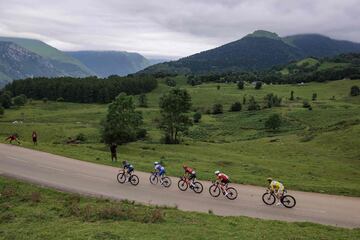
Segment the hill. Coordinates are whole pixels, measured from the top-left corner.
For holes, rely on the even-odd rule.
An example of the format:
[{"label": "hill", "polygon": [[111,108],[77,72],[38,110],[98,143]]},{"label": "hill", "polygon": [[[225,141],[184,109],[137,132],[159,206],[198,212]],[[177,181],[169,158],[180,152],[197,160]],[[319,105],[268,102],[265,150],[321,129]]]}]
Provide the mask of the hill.
[{"label": "hill", "polygon": [[77,60],[50,46],[38,40],[30,39],[18,38],[0,37],[1,50],[0,51],[0,63],[1,67],[0,74],[0,85],[4,85],[14,79],[37,76],[44,76],[48,77],[59,76],[65,76],[82,77],[90,75],[94,73]]},{"label": "hill", "polygon": [[141,73],[154,73],[158,72],[179,73],[189,73],[202,74],[211,72],[215,73],[233,71],[264,70],[280,64],[284,64],[311,56],[316,57],[321,57],[334,56],[343,53],[360,52],[360,44],[347,41],[341,41],[332,39],[328,37],[314,34],[297,35],[281,38],[275,33],[260,30],[252,33],[239,40],[224,45],[207,51],[201,52],[179,60],[155,65],[146,69]]},{"label": "hill", "polygon": [[107,77],[111,75],[116,75],[123,76],[129,74],[134,73],[143,69],[151,65],[150,61],[141,55],[137,53],[126,52],[116,51],[78,51],[76,52],[67,52],[68,55],[80,61],[87,67],[93,71],[97,76],[102,77]]}]

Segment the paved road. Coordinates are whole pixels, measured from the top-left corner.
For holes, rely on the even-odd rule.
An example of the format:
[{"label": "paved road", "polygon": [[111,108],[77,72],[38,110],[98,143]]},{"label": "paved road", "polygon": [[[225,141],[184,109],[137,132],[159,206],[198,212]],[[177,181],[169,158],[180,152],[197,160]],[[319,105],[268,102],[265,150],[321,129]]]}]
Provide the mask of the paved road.
[{"label": "paved road", "polygon": [[297,198],[297,206],[291,210],[278,206],[267,206],[260,200],[265,188],[232,184],[239,191],[239,197],[234,201],[227,200],[222,196],[215,198],[211,197],[208,192],[209,182],[203,182],[205,188],[203,193],[199,195],[191,191],[181,192],[177,187],[178,179],[172,178],[173,184],[169,189],[148,183],[149,173],[136,172],[140,179],[140,184],[135,187],[128,184],[119,184],[116,179],[117,169],[113,167],[95,164],[63,157],[10,145],[0,144],[0,174],[18,178],[35,183],[66,191],[118,199],[126,199],[148,204],[175,206],[182,210],[204,212],[212,210],[215,214],[229,216],[242,216],[289,221],[306,221],[324,224],[351,228],[360,227],[360,198],[356,198],[294,191],[290,193]]}]

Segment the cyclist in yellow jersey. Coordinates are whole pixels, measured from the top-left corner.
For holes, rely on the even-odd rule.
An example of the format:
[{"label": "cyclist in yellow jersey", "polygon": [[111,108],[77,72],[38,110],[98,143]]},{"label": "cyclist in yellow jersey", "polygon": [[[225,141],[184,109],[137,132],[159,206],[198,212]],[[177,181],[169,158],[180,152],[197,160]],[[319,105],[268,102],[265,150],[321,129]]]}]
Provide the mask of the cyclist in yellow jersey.
[{"label": "cyclist in yellow jersey", "polygon": [[275,193],[275,197],[276,196],[278,201],[276,205],[280,205],[280,199],[285,189],[284,185],[281,182],[273,180],[272,178],[268,178],[267,180],[269,184],[269,188],[271,192]]}]

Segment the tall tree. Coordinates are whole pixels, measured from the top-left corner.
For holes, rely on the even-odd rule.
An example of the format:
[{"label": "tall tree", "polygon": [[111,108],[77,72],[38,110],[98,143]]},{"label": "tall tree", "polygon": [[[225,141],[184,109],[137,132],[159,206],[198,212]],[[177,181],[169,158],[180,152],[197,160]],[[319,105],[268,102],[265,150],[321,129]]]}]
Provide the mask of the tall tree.
[{"label": "tall tree", "polygon": [[142,116],[141,112],[135,111],[135,105],[131,96],[128,96],[124,93],[120,93],[116,98],[108,107],[108,112],[105,120],[101,123],[102,127],[101,131],[102,135],[103,141],[108,144],[115,143],[120,144],[136,140],[138,135],[141,131],[140,127],[142,123]]},{"label": "tall tree", "polygon": [[192,123],[190,118],[186,113],[190,111],[191,105],[191,98],[188,92],[179,88],[175,88],[164,94],[160,99],[160,107],[161,117],[159,127],[164,131],[165,137],[165,143],[172,144],[177,144],[180,142],[179,138],[179,134],[187,131],[189,127]]}]

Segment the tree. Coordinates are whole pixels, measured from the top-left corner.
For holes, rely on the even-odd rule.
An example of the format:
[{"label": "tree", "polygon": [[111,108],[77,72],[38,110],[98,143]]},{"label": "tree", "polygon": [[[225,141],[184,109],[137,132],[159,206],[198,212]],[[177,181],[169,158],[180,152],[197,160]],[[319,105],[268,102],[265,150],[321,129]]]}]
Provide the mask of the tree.
[{"label": "tree", "polygon": [[199,123],[201,118],[202,118],[202,116],[201,112],[197,111],[198,112],[195,112],[194,116],[193,114],[193,119],[194,123]]},{"label": "tree", "polygon": [[290,100],[293,101],[294,99],[294,91],[291,91],[290,96]]},{"label": "tree", "polygon": [[274,131],[280,128],[282,122],[281,118],[279,114],[272,114],[265,122],[265,128],[268,129],[274,130]]},{"label": "tree", "polygon": [[166,78],[165,83],[166,81],[166,84],[170,87],[175,87],[176,85],[177,84],[175,80],[171,78]]},{"label": "tree", "polygon": [[11,97],[11,93],[7,91],[3,92],[0,96],[0,106],[4,107],[6,109],[11,107],[12,103]]},{"label": "tree", "polygon": [[242,107],[241,103],[238,101],[234,103],[231,105],[230,111],[234,112],[239,111],[241,111]]},{"label": "tree", "polygon": [[243,103],[245,106],[246,102],[246,96],[244,96],[243,99]]},{"label": "tree", "polygon": [[238,89],[242,90],[243,88],[244,90],[244,81],[239,81],[237,84]]},{"label": "tree", "polygon": [[218,91],[219,89],[220,91],[221,86],[219,85],[216,86]]},{"label": "tree", "polygon": [[142,123],[142,116],[141,112],[135,111],[135,105],[131,96],[128,96],[124,93],[120,93],[115,99],[109,106],[106,118],[102,121],[101,126],[101,133],[103,141],[107,144],[115,143],[120,144],[125,143],[136,140],[139,132],[141,132],[140,127]]},{"label": "tree", "polygon": [[148,107],[147,102],[147,98],[145,94],[140,94],[138,101],[139,101],[139,107]]},{"label": "tree", "polygon": [[255,111],[260,110],[260,105],[258,104],[253,96],[251,96],[249,100],[248,109],[250,111]]},{"label": "tree", "polygon": [[359,96],[360,94],[360,90],[358,86],[356,85],[355,85],[351,87],[350,94],[352,96]]},{"label": "tree", "polygon": [[160,109],[161,116],[159,124],[159,128],[163,130],[165,135],[165,143],[170,144],[177,144],[180,142],[179,138],[179,134],[186,132],[192,123],[190,118],[185,114],[190,111],[191,105],[191,97],[187,91],[179,88],[175,88],[166,93],[161,96],[159,105]]},{"label": "tree", "polygon": [[27,97],[23,94],[20,95],[15,97],[14,96],[13,101],[15,106],[24,106],[27,102]]},{"label": "tree", "polygon": [[260,90],[262,86],[262,82],[261,81],[257,81],[255,85],[255,89],[259,90],[259,88]]},{"label": "tree", "polygon": [[223,112],[223,108],[222,104],[215,104],[213,105],[212,114],[222,114]]},{"label": "tree", "polygon": [[277,95],[272,94],[274,93],[270,93],[266,95],[264,99],[265,99],[266,103],[268,108],[277,107],[281,106],[282,98],[277,96]]},{"label": "tree", "polygon": [[316,101],[317,97],[317,93],[313,93],[312,96],[312,101]]}]

